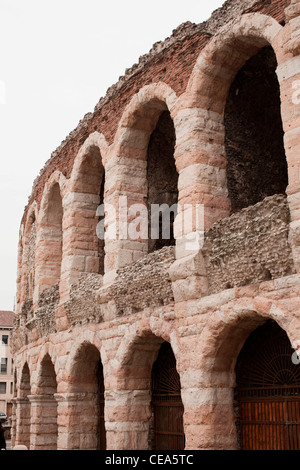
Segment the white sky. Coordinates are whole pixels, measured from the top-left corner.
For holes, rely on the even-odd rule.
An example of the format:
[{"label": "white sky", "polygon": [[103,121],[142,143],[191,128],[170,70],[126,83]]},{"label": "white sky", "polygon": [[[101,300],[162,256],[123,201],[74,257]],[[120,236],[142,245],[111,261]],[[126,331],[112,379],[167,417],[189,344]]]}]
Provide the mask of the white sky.
[{"label": "white sky", "polygon": [[52,153],[75,127],[87,112],[91,112],[96,104],[110,86],[118,81],[119,76],[124,75],[125,69],[138,62],[139,57],[149,51],[154,43],[169,37],[177,26],[186,21],[197,23],[207,20],[213,11],[223,4],[225,0],[152,0],[148,2],[133,0],[50,0],[0,0],[0,199],[1,221],[0,244],[0,310],[13,310],[16,289],[17,249],[20,222],[32,188],[33,181]]}]

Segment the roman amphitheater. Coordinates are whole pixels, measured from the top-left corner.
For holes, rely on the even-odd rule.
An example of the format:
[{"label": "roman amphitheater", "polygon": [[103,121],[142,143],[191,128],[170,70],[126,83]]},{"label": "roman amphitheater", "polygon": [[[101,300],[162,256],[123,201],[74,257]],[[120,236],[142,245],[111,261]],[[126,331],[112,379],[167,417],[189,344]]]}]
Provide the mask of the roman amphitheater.
[{"label": "roman amphitheater", "polygon": [[[84,449],[137,450],[300,449],[300,367],[297,352],[300,348],[300,0],[228,0],[203,24],[184,23],[129,69],[51,155],[33,185],[21,224],[18,252],[17,317],[14,332],[15,390],[12,435],[13,444],[22,444],[31,449],[69,450]],[[149,237],[152,207],[161,207],[158,237]],[[162,227],[168,221],[171,235],[164,237]],[[179,210],[167,214],[165,208],[175,205]]]}]

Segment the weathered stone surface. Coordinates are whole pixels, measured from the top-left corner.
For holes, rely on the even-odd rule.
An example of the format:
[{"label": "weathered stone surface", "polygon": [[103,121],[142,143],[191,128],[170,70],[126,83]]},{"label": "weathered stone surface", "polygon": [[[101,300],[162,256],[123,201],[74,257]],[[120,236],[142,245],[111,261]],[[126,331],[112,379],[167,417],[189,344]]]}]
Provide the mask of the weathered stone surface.
[{"label": "weathered stone surface", "polygon": [[205,233],[205,241],[202,252],[206,263],[209,292],[214,293],[230,288],[282,277],[294,273],[293,259],[289,239],[289,210],[286,197],[279,195],[266,198],[261,202],[216,223]]},{"label": "weathered stone surface", "polygon": [[39,298],[38,307],[35,313],[35,317],[34,319],[38,332],[41,337],[46,336],[52,333],[56,332],[55,310],[59,302],[59,285],[57,284],[44,290]]},{"label": "weathered stone surface", "polygon": [[173,300],[173,295],[171,282],[168,271],[170,266],[175,261],[175,251],[173,247],[165,247],[138,260],[138,261],[118,270],[116,279],[110,289],[110,291],[116,305],[118,315],[124,315],[141,311],[148,307],[166,305],[170,304]]},{"label": "weathered stone surface", "polygon": [[77,283],[72,285],[70,295],[70,299],[66,302],[64,306],[67,313],[67,317],[70,325],[84,324],[88,322],[101,322],[103,319],[103,315],[98,301],[97,300],[97,295],[102,286],[102,276],[97,274],[85,274],[80,277]]},{"label": "weathered stone surface", "polygon": [[[32,449],[146,449],[152,446],[154,417],[153,402],[153,371],[163,343],[169,341],[173,355],[171,388],[179,376],[178,401],[182,406],[186,449],[237,449],[239,444],[234,393],[236,383],[235,364],[246,340],[255,329],[269,320],[275,321],[286,333],[295,352],[300,348],[300,227],[299,91],[300,63],[297,57],[299,38],[299,1],[281,0],[229,0],[202,25],[184,23],[166,40],[157,44],[115,84],[53,154],[35,181],[20,229],[17,289],[17,314],[13,345],[16,379],[12,436],[13,443],[23,444]],[[189,229],[180,227],[180,218],[176,217],[174,227],[176,245],[159,248],[144,235],[131,240],[122,224],[127,216],[134,221],[129,205],[175,202],[187,207],[182,209],[191,223]],[[96,230],[100,215],[96,213],[97,204],[113,204],[116,211],[105,218],[105,238],[99,242]],[[192,214],[196,204],[204,207],[204,220],[195,221]],[[120,196],[127,199],[129,210],[119,207]],[[282,129],[273,127],[282,118]],[[197,239],[204,231],[204,245]],[[149,220],[141,208],[146,225]]]}]

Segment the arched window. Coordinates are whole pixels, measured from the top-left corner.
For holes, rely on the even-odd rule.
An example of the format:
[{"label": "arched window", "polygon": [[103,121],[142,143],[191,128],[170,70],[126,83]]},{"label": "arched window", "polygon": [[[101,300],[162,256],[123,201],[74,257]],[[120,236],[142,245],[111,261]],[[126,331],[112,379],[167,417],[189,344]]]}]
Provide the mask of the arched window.
[{"label": "arched window", "polygon": [[176,368],[176,360],[170,344],[164,341],[159,351],[158,356],[153,366],[152,373],[152,403],[154,419],[154,430],[153,428],[154,439],[153,448],[161,450],[183,450],[185,445],[183,425],[183,406],[181,398],[181,389],[180,378]]},{"label": "arched window", "polygon": [[21,376],[20,385],[18,392],[19,403],[17,405],[17,412],[16,435],[16,444],[25,445],[29,450],[30,446],[30,436],[31,414],[31,407],[30,402],[28,397],[31,393],[30,373],[29,368],[27,363],[25,363],[21,372]]},{"label": "arched window", "polygon": [[237,424],[241,450],[300,450],[300,367],[285,331],[280,328],[276,322],[269,321],[263,325],[257,328],[248,338],[238,357],[236,368],[236,394],[238,409],[238,417]]},{"label": "arched window", "polygon": [[[73,422],[77,429],[74,428],[73,449],[82,450],[106,450],[106,436],[104,420],[104,385],[103,368],[98,349],[92,344],[86,342],[82,344],[77,352],[72,370],[72,392],[86,395],[85,401],[78,400],[73,409]],[[82,418],[84,414],[84,421]]]},{"label": "arched window", "polygon": [[100,150],[97,145],[93,144],[87,147],[78,161],[78,168],[75,169],[73,177],[74,179],[73,187],[76,194],[76,205],[72,210],[74,221],[76,224],[76,233],[72,234],[73,242],[72,253],[78,253],[80,258],[85,257],[85,272],[90,272],[104,274],[104,263],[105,249],[104,231],[100,229],[103,216],[97,215],[104,213],[103,209],[98,211],[98,207],[104,204],[105,174]]},{"label": "arched window", "polygon": [[277,63],[275,54],[271,46],[265,46],[256,54],[247,61],[237,74],[230,87],[225,110],[225,144],[228,163],[227,168],[227,180],[229,196],[231,203],[232,213],[261,201],[266,197],[278,194],[284,194],[288,183],[287,166],[283,141],[283,131],[280,104],[280,91],[276,71]]},{"label": "arched window", "polygon": [[[159,118],[156,126],[150,137],[147,155],[147,170],[148,196],[147,200],[149,219],[149,237],[148,248],[149,252],[155,251],[165,246],[175,245],[173,229],[173,225],[176,214],[175,207],[178,202],[178,174],[176,169],[174,157],[175,140],[175,131],[173,122],[169,111],[163,111]],[[156,205],[157,210],[160,209],[158,213],[152,205]]]},{"label": "arched window", "polygon": [[63,213],[62,200],[59,183],[54,183],[45,195],[43,206],[43,215],[40,221],[39,227],[38,248],[38,257],[37,261],[38,277],[39,286],[40,290],[39,295],[45,289],[58,284],[60,280],[61,273],[62,253],[62,244],[63,240],[62,223]]},{"label": "arched window", "polygon": [[25,235],[25,246],[23,262],[26,267],[25,292],[25,299],[28,303],[28,301],[32,301],[33,297],[34,290],[35,284],[35,264],[36,242],[36,220],[35,215],[36,214],[32,213],[29,219]]},{"label": "arched window", "polygon": [[[104,229],[100,235],[98,232],[98,247],[99,269],[99,274],[104,275],[105,271],[104,263],[105,255],[105,241],[104,237],[105,235],[105,231]],[[105,182],[105,173],[103,168],[103,170],[99,194],[99,206],[105,205],[104,204],[104,200]],[[104,220],[104,216],[99,216],[99,221],[97,222],[100,222]]]},{"label": "arched window", "polygon": [[54,395],[57,393],[57,383],[55,369],[50,357],[47,353],[41,363],[40,374],[38,384],[38,394],[43,397],[41,401],[38,400],[38,410],[39,418],[36,422],[35,431],[36,434],[35,439],[35,450],[41,449],[44,450],[56,450],[57,448],[58,429],[57,420],[57,402]]}]

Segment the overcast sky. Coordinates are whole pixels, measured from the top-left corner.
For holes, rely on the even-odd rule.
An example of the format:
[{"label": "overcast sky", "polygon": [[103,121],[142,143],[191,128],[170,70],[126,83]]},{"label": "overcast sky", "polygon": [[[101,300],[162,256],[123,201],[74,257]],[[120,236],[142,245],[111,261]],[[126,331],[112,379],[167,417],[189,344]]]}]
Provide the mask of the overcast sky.
[{"label": "overcast sky", "polygon": [[1,159],[0,182],[1,233],[0,244],[0,310],[13,310],[16,284],[18,232],[22,215],[32,188],[33,181],[52,153],[75,127],[87,112],[91,112],[96,104],[110,86],[118,81],[119,76],[124,75],[125,69],[138,62],[139,57],[149,51],[154,43],[169,37],[177,26],[186,21],[197,23],[207,20],[212,12],[221,6],[224,0],[154,0],[148,1],[124,0],[0,0],[0,155]]}]

